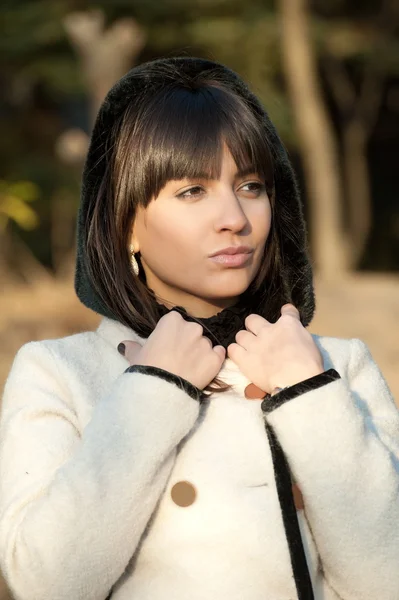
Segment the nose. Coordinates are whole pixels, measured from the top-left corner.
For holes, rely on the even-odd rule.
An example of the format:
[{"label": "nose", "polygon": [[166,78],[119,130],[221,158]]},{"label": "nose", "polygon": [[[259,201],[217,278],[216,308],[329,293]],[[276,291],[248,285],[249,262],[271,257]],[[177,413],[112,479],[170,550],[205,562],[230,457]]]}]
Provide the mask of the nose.
[{"label": "nose", "polygon": [[248,223],[248,218],[241,204],[234,191],[229,187],[227,186],[222,189],[220,189],[215,203],[217,207],[217,215],[215,219],[215,229],[219,231],[227,229],[234,231],[241,231]]}]

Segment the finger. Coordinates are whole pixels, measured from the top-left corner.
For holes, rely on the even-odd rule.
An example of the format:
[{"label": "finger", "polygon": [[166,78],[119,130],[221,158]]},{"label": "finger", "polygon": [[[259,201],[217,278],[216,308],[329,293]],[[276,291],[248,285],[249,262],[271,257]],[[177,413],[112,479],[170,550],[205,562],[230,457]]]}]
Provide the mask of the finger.
[{"label": "finger", "polygon": [[258,335],[263,328],[273,325],[263,317],[257,314],[253,313],[246,317],[245,321],[245,325],[247,330],[252,332],[254,335]]},{"label": "finger", "polygon": [[125,356],[126,359],[130,362],[134,361],[134,360],[142,348],[142,346],[140,343],[130,340],[124,340],[118,346],[118,351]]},{"label": "finger", "polygon": [[214,347],[213,346],[213,351],[217,354],[221,361],[221,364],[224,360],[226,355],[226,350],[223,346],[219,345],[218,345]]},{"label": "finger", "polygon": [[247,351],[242,347],[239,344],[233,343],[228,346],[227,351],[229,358],[230,358],[237,364],[247,356]]},{"label": "finger", "polygon": [[202,336],[209,344],[210,348],[213,348],[213,344],[209,337],[208,337],[204,335]]},{"label": "finger", "polygon": [[300,320],[300,315],[298,310],[293,304],[289,303],[284,305],[283,305],[281,309],[281,315],[289,315],[294,317]]},{"label": "finger", "polygon": [[238,331],[235,337],[236,343],[245,349],[249,351],[250,349],[254,347],[254,342],[256,342],[257,338],[256,334],[255,336],[251,331],[243,330],[239,330],[241,331]]}]

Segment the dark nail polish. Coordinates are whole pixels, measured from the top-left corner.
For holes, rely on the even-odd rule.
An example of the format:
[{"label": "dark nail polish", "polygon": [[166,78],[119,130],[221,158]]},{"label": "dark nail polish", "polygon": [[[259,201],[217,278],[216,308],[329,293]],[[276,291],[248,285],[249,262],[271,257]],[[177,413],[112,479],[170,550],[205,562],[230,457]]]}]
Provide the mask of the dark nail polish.
[{"label": "dark nail polish", "polygon": [[123,355],[124,357],[125,353],[126,348],[124,343],[120,343],[117,348],[118,352],[122,355]]}]

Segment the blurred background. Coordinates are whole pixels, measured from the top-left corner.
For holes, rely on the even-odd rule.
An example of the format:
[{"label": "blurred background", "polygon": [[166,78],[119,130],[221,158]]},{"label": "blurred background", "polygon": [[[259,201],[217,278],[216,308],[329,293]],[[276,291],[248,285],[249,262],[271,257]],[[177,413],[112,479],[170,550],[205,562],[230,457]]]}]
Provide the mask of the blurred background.
[{"label": "blurred background", "polygon": [[399,41],[399,4],[393,0],[103,0],[94,3],[77,0],[3,0],[0,16],[0,330],[0,391],[18,347],[29,340],[59,337],[98,326],[99,317],[79,304],[73,289],[75,250],[75,225],[80,189],[80,179],[93,120],[106,92],[131,66],[154,58],[179,55],[204,57],[220,61],[238,72],[262,100],[282,136],[298,174],[308,225],[311,253],[315,271],[317,310],[309,330],[323,335],[361,338],[367,343],[397,399],[399,395]]}]

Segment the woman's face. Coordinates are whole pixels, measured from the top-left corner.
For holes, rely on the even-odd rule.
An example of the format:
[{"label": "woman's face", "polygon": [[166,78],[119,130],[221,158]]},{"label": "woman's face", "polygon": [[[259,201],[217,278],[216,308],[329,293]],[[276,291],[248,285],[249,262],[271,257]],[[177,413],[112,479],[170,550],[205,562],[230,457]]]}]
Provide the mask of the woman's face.
[{"label": "woman's face", "polygon": [[[173,180],[168,182],[156,198],[152,200],[146,209],[139,207],[132,230],[131,240],[135,253],[140,252],[141,263],[145,273],[147,286],[153,290],[161,303],[169,307],[182,306],[193,315],[199,317],[209,317],[236,303],[240,294],[246,290],[258,272],[271,223],[271,207],[263,180],[255,173],[240,174],[229,150],[225,145],[220,179]],[[227,265],[213,260],[210,255],[226,247],[244,245],[253,249],[244,263],[238,266]]]}]

